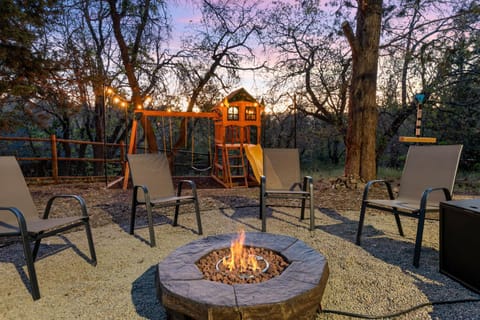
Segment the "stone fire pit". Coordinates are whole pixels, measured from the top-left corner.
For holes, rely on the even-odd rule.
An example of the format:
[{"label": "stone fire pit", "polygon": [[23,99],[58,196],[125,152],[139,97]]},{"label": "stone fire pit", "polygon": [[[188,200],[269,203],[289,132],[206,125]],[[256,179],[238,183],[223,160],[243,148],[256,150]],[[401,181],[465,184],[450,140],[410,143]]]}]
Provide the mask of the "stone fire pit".
[{"label": "stone fire pit", "polygon": [[246,233],[245,246],[268,248],[276,252],[286,258],[290,264],[280,275],[264,282],[252,284],[238,284],[230,285],[203,279],[203,273],[196,267],[196,261],[216,249],[229,248],[231,241],[238,235],[228,234],[208,237],[188,244],[179,248],[173,252],[159,264],[156,276],[158,298],[165,308],[170,319],[210,319],[227,319],[231,320],[252,319],[313,319],[320,308],[321,301],[329,273],[328,265],[325,257],[298,239],[287,236],[264,233]]}]

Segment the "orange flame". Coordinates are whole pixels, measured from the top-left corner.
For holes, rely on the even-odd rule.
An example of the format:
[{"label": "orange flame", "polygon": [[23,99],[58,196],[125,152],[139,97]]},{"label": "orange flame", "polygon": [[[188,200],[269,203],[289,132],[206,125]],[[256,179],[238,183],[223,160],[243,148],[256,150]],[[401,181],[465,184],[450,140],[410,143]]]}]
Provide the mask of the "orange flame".
[{"label": "orange flame", "polygon": [[260,270],[253,248],[248,249],[244,248],[245,234],[244,230],[241,230],[238,237],[231,242],[230,251],[230,256],[224,258],[222,263],[229,271],[238,270],[239,272],[254,271]]}]

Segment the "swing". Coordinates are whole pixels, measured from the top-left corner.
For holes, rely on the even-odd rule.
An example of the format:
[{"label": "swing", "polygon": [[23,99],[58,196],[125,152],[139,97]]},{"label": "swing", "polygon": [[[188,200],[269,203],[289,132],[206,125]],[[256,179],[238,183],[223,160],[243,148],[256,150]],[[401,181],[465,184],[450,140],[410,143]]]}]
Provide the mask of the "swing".
[{"label": "swing", "polygon": [[[163,152],[166,153],[169,151],[173,150],[173,134],[172,123],[171,118],[169,118],[168,129],[168,135],[169,143],[168,141],[169,146],[167,146],[167,132],[166,128],[167,126],[165,122],[165,117],[161,115],[161,126],[162,136]],[[157,121],[157,129],[159,124]],[[169,149],[166,148],[169,147]]]},{"label": "swing", "polygon": [[161,117],[162,123],[162,128],[161,126],[162,132],[162,138],[163,148],[163,152],[166,153],[167,149],[166,134],[165,125],[165,121],[164,117]]},{"label": "swing", "polygon": [[[199,168],[195,166],[195,140],[194,135],[195,137],[194,130],[194,118],[192,118],[192,125],[191,146],[191,168],[196,171],[200,172],[204,172],[210,170],[212,167],[211,163],[209,164],[211,165],[205,168]],[[209,133],[208,138],[208,155],[211,162],[212,157],[211,156],[211,136]],[[210,121],[208,127],[210,131]]]}]

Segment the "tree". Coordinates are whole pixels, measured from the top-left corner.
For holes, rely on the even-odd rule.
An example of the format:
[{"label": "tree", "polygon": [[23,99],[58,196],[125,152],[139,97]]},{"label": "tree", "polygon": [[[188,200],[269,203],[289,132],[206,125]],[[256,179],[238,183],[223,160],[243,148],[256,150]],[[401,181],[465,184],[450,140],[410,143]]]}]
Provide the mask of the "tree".
[{"label": "tree", "polygon": [[[331,11],[323,11],[319,6],[317,1],[298,1],[293,3],[289,2],[278,2],[272,7],[266,20],[270,21],[264,39],[267,46],[275,49],[275,61],[272,67],[267,71],[272,75],[270,94],[276,104],[289,104],[294,95],[295,110],[305,115],[310,116],[325,122],[337,132],[334,136],[341,136],[340,144],[345,137],[346,123],[344,114],[347,106],[348,86],[350,80],[351,60],[335,29],[336,21]],[[338,159],[339,154],[332,154],[332,159]],[[332,149],[333,152],[340,152],[339,149]]]},{"label": "tree", "polygon": [[[115,0],[107,0],[110,10],[109,14],[111,18],[113,33],[117,42],[121,60],[131,93],[131,102],[134,107],[143,106],[144,102],[147,98],[148,94],[153,88],[164,63],[159,55],[162,41],[166,40],[169,35],[169,30],[165,8],[165,2],[160,0],[119,1]],[[148,148],[150,152],[157,152],[158,148],[155,135],[150,122],[145,119],[139,122],[144,126],[144,130],[148,144]],[[148,64],[154,64],[148,68],[150,72],[146,79],[142,79],[147,82],[143,91],[140,85],[142,78],[141,67],[150,65]],[[157,54],[154,59],[149,58],[150,49]]]},{"label": "tree", "polygon": [[[258,12],[257,4],[246,1],[239,2],[202,0],[201,9],[202,16],[200,24],[190,37],[184,39],[182,49],[174,60],[176,68],[175,72],[183,95],[188,99],[186,111],[191,112],[196,105],[202,110],[207,111],[222,98],[222,92],[230,90],[238,81],[238,72],[249,70],[257,70],[263,68],[263,63],[255,64],[248,66],[241,66],[249,61],[255,61],[254,41],[264,27],[257,17]],[[172,162],[177,149],[185,143],[185,131],[186,121],[183,120],[181,126],[179,139],[176,141],[171,159]]]},{"label": "tree", "polygon": [[434,95],[435,100],[431,101],[434,107],[430,111],[429,116],[425,124],[425,129],[435,133],[437,139],[443,143],[460,143],[464,145],[463,157],[466,169],[476,171],[480,168],[480,121],[480,30],[472,30],[477,20],[464,16],[460,19],[456,19],[457,29],[454,34],[456,41],[445,50],[441,56],[441,66],[444,76],[441,90]]},{"label": "tree", "polygon": [[376,102],[376,90],[382,10],[383,0],[357,0],[356,30],[355,35],[348,21],[343,23],[342,27],[352,51],[352,74],[348,107],[348,126],[346,140],[346,149],[345,176],[370,180],[376,178],[376,132],[378,120],[378,112]]},{"label": "tree", "polygon": [[[398,132],[407,120],[411,119],[416,112],[416,105],[413,97],[419,93],[423,93],[426,97],[423,107],[424,111],[432,108],[442,93],[450,86],[448,79],[451,75],[458,73],[445,67],[448,60],[444,59],[444,52],[449,52],[454,48],[461,46],[462,39],[478,30],[478,6],[475,1],[465,0],[420,1],[416,0],[403,2],[398,5],[394,2],[390,5],[385,5],[383,17],[383,29],[381,51],[382,72],[379,76],[379,91],[383,93],[379,105],[381,120],[381,125],[379,129],[377,145],[377,162],[384,153],[386,149],[394,143],[393,139],[397,137]],[[413,130],[407,134],[412,136]]]},{"label": "tree", "polygon": [[31,92],[35,89],[30,87],[30,80],[34,79],[45,67],[46,61],[34,46],[35,42],[45,31],[44,26],[53,18],[56,13],[52,8],[55,1],[44,0],[32,2],[26,1],[0,0],[0,18],[1,22],[0,27],[0,95],[7,92],[14,95],[25,95]]},{"label": "tree", "polygon": [[[52,8],[55,1],[44,0],[32,2],[33,1],[27,1],[0,0],[0,19],[3,23],[0,23],[0,103],[10,104],[15,102],[18,98],[27,97],[38,89],[33,83],[39,78],[42,78],[50,62],[44,58],[42,48],[39,49],[35,47],[35,42],[45,32],[44,28],[56,13]],[[6,110],[1,110],[2,116],[0,119],[0,129],[5,130],[10,130],[20,123],[14,112]]]}]

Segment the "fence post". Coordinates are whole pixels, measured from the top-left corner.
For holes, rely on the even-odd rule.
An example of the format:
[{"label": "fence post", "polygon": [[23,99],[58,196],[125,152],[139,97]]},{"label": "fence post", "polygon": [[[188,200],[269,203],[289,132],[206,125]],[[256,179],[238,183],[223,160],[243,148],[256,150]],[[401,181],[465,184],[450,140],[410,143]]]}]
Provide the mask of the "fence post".
[{"label": "fence post", "polygon": [[51,137],[51,142],[52,162],[52,176],[56,184],[57,182],[58,184],[58,163],[57,146],[56,135],[52,134]]}]

